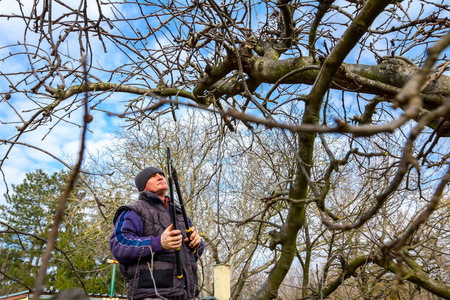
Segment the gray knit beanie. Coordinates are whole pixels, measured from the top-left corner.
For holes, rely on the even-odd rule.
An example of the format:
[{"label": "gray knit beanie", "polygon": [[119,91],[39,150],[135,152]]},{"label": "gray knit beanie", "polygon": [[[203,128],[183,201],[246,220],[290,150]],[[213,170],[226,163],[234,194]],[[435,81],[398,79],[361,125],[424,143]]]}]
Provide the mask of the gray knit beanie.
[{"label": "gray knit beanie", "polygon": [[159,173],[165,176],[163,172],[159,169],[155,167],[148,167],[146,168],[140,172],[139,172],[135,178],[135,184],[139,192],[140,192],[144,190],[148,180],[154,175],[154,174]]}]

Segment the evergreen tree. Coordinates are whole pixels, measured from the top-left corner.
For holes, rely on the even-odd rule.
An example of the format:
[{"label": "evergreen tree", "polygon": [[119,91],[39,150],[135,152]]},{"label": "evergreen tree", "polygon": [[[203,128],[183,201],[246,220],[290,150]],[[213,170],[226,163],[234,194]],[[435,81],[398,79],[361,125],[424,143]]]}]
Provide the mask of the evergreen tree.
[{"label": "evergreen tree", "polygon": [[[62,176],[56,173],[51,177],[41,170],[36,170],[35,172],[27,173],[24,181],[18,185],[11,185],[14,193],[11,197],[5,197],[7,204],[0,207],[3,212],[3,217],[9,227],[9,232],[18,231],[14,234],[9,234],[4,237],[5,244],[1,254],[2,263],[5,272],[9,277],[14,278],[32,287],[37,274],[39,259],[42,253],[45,243],[37,237],[46,239],[51,225],[51,215],[55,208],[57,196],[61,193],[64,182],[58,182],[57,176]],[[15,287],[15,283],[11,280],[7,281],[3,280],[1,291],[8,287]]]},{"label": "evergreen tree", "polygon": [[[22,291],[29,287],[33,288],[36,279],[41,257],[45,249],[45,242],[51,229],[53,217],[58,204],[58,199],[65,187],[67,173],[62,171],[49,175],[40,169],[33,172],[27,173],[24,181],[20,184],[12,186],[14,193],[10,198],[6,197],[7,205],[0,205],[0,209],[7,228],[3,237],[3,245],[0,252],[0,267],[5,276],[0,275],[0,294]],[[110,268],[103,264],[106,258],[100,254],[86,251],[89,247],[89,241],[84,234],[90,226],[87,216],[91,212],[82,204],[87,195],[81,185],[77,184],[71,194],[66,205],[64,221],[60,224],[58,241],[46,276],[46,290],[51,291],[63,290],[72,287],[80,287],[80,277],[89,292],[96,293],[100,292],[105,293],[108,289],[107,285]]]}]

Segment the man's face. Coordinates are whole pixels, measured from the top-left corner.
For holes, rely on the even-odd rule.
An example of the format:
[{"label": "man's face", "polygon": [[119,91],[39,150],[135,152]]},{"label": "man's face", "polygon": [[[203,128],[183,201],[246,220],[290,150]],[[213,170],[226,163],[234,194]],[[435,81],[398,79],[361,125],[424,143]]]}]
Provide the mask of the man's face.
[{"label": "man's face", "polygon": [[161,197],[163,197],[165,194],[168,188],[167,182],[165,177],[160,173],[155,173],[147,182],[144,190],[147,191],[151,192]]}]

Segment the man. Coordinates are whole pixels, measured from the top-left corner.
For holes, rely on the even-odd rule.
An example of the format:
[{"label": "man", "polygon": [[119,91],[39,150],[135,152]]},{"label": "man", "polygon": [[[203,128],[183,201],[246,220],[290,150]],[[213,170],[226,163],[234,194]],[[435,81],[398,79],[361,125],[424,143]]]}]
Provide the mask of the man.
[{"label": "man", "polygon": [[[164,298],[174,300],[194,299],[199,292],[197,281],[197,255],[201,255],[203,251],[203,242],[193,227],[190,241],[186,236],[185,227],[180,209],[176,209],[177,223],[181,230],[173,230],[173,224],[169,210],[170,200],[165,196],[168,186],[164,173],[156,167],[148,167],[140,172],[135,179],[136,188],[140,191],[138,200],[120,207],[117,211],[114,218],[114,231],[110,239],[110,246],[112,254],[119,263],[120,270],[128,283],[128,299],[155,299]],[[179,249],[182,263],[183,276],[180,280],[176,275],[175,249]]]}]

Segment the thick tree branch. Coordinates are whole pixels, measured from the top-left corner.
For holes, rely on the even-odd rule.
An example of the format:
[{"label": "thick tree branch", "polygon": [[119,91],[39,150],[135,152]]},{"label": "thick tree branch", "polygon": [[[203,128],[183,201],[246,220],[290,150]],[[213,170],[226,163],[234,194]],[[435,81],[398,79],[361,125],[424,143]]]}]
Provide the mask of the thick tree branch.
[{"label": "thick tree branch", "polygon": [[[402,267],[401,274],[402,278],[411,282],[425,289],[438,296],[446,299],[450,299],[450,286],[438,281],[431,279],[429,275],[425,272],[419,266],[412,258],[406,254],[402,257],[408,265],[413,267],[406,268],[405,266]],[[395,274],[397,273],[398,269],[398,265],[392,259],[387,262],[382,257],[376,257],[373,262]]]},{"label": "thick tree branch", "polygon": [[[378,255],[363,255],[347,263],[341,273],[334,280],[329,283],[320,291],[316,295],[312,296],[312,299],[323,299],[329,296],[350,277],[356,276],[359,268],[370,263],[374,263],[383,268],[395,274],[397,272],[398,268],[397,264],[390,258],[388,262],[387,260]],[[425,289],[438,296],[446,299],[450,299],[450,286],[436,280],[431,279],[429,275],[425,272],[422,269],[412,257],[405,253],[404,260],[408,263],[408,268],[403,268],[401,276],[402,278],[415,284],[420,287]]]},{"label": "thick tree branch", "polygon": [[[152,97],[179,97],[189,99],[201,105],[209,105],[213,100],[203,94],[207,91],[214,92],[216,97],[232,97],[244,92],[245,88],[241,81],[232,78],[224,79],[224,76],[233,70],[232,64],[229,60],[223,66],[213,67],[209,76],[194,89],[194,94],[187,90],[169,87],[146,88],[110,83],[93,83],[81,86],[72,86],[66,89],[59,88],[57,89],[47,88],[56,101],[44,110],[50,112],[65,99],[81,93],[86,89],[91,92],[120,92]],[[332,79],[331,88],[342,90],[354,91],[387,97],[386,101],[395,97],[419,70],[416,66],[408,64],[398,59],[383,60],[380,65],[342,64],[342,72],[338,72]],[[254,59],[248,71],[249,77],[247,84],[251,90],[255,90],[261,83],[284,84],[300,84],[313,85],[319,73],[312,57],[303,57],[294,59],[276,60],[261,58]],[[443,75],[428,86],[420,95],[423,99],[423,109],[428,110],[435,109],[443,103],[446,96],[450,95],[450,77]],[[267,94],[271,94],[274,88]]]}]

